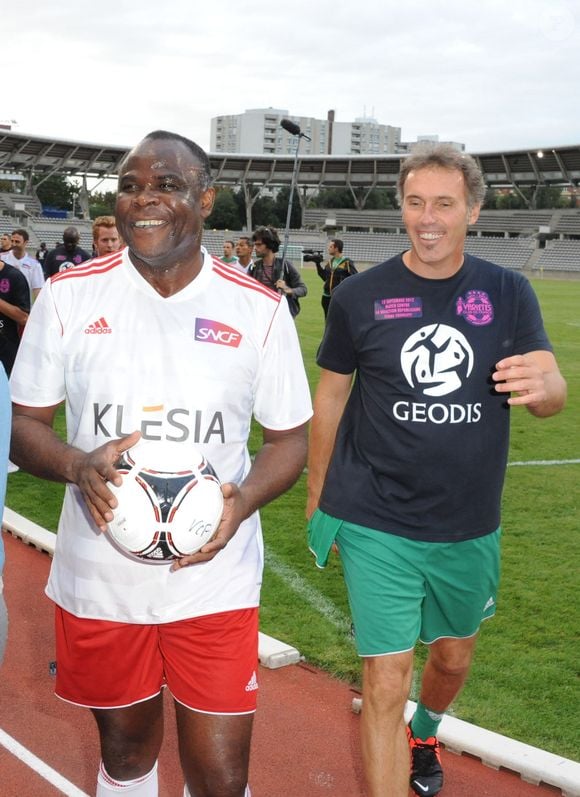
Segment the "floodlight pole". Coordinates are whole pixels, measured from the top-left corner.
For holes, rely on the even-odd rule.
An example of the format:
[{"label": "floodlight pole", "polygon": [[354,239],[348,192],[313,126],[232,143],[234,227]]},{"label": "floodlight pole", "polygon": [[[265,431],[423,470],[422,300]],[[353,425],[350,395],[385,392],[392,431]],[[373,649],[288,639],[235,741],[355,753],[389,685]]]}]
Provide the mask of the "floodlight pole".
[{"label": "floodlight pole", "polygon": [[[288,247],[291,216],[293,204],[293,199],[297,181],[299,147],[301,138],[312,140],[307,136],[301,132],[299,126],[292,123],[280,125],[291,134],[297,136],[294,162],[286,221],[281,259],[279,270],[280,273],[277,275],[277,279],[283,278],[284,261]],[[285,123],[287,120],[283,120]]]}]

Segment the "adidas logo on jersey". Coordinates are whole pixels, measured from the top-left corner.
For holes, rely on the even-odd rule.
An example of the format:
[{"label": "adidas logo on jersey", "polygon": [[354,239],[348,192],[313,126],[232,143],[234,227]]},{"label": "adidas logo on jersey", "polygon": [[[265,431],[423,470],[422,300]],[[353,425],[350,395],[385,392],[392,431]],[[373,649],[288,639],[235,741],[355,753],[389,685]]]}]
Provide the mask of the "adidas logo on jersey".
[{"label": "adidas logo on jersey", "polygon": [[248,692],[258,690],[259,686],[257,681],[256,672],[254,671],[245,689]]},{"label": "adidas logo on jersey", "polygon": [[89,324],[84,330],[85,334],[110,334],[112,331],[104,317],[102,317],[93,323]]},{"label": "adidas logo on jersey", "polygon": [[493,597],[490,597],[487,601],[485,605],[483,610],[484,612],[488,609],[494,606],[495,604]]}]

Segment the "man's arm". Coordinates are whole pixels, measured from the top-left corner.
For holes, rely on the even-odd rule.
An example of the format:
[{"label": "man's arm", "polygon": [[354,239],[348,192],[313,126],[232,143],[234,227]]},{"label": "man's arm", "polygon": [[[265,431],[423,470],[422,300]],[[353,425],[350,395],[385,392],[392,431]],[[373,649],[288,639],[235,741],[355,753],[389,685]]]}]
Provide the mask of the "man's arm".
[{"label": "man's arm", "polygon": [[141,433],[135,432],[124,438],[112,440],[91,452],[85,452],[62,441],[52,428],[55,414],[59,405],[43,407],[30,407],[14,404],[11,447],[11,460],[24,470],[38,477],[62,483],[72,483],[78,486],[96,525],[104,531],[113,517],[112,511],[117,505],[117,501],[107,486],[107,480],[119,487],[123,480],[113,466],[121,453],[137,443]]},{"label": "man's arm", "polygon": [[512,406],[525,406],[531,414],[537,417],[548,417],[556,414],[562,410],[566,402],[567,390],[566,383],[560,372],[554,355],[550,351],[540,350],[521,355],[516,355],[504,359],[497,363],[492,378],[495,382],[495,391],[515,394],[506,400]]},{"label": "man's arm", "polygon": [[236,532],[240,524],[258,509],[276,498],[289,489],[296,481],[302,472],[306,463],[308,441],[307,436],[307,423],[289,430],[279,431],[263,429],[263,445],[257,453],[247,477],[239,487],[231,482],[221,485],[224,498],[224,512],[216,536],[197,553],[180,559],[173,565],[174,569],[212,559],[220,550],[224,548]]},{"label": "man's arm", "polygon": [[3,299],[0,299],[0,313],[13,320],[18,324],[22,326],[25,325],[28,318],[28,313],[20,307],[14,304],[12,304]]},{"label": "man's arm", "polygon": [[284,271],[282,272],[286,274],[286,279],[281,279],[277,281],[276,286],[282,290],[286,295],[290,295],[296,298],[300,298],[307,295],[307,287],[302,280],[299,272],[292,264],[285,261]]},{"label": "man's arm", "polygon": [[330,266],[326,263],[323,264],[316,261],[315,262],[316,269],[319,277],[324,281],[328,278],[330,271]]},{"label": "man's arm", "polygon": [[308,519],[318,506],[328,467],[334,447],[338,427],[350,392],[352,381],[352,374],[342,374],[322,369],[320,379],[314,401],[314,414],[311,427],[308,466],[308,495],[306,513]]}]

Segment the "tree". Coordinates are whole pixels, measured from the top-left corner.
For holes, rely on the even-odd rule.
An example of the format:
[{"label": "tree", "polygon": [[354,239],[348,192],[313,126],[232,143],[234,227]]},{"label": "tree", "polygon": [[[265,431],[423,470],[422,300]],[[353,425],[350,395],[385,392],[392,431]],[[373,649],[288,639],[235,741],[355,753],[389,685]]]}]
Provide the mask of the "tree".
[{"label": "tree", "polygon": [[511,191],[507,192],[501,192],[496,195],[496,199],[495,206],[497,210],[525,209],[525,203],[521,196]]},{"label": "tree", "polygon": [[76,203],[80,191],[80,187],[70,182],[67,177],[61,174],[56,173],[43,180],[43,175],[39,174],[35,176],[33,184],[41,183],[35,189],[38,197],[42,205],[61,210],[72,210]]},{"label": "tree", "polygon": [[385,188],[375,188],[370,191],[364,206],[366,210],[397,209],[396,198],[396,193],[395,189]]},{"label": "tree", "polygon": [[354,200],[351,191],[347,188],[341,188],[337,189],[322,189],[310,199],[309,206],[317,208],[350,209],[355,209]]},{"label": "tree", "polygon": [[279,227],[279,223],[275,207],[275,202],[271,196],[260,196],[254,203],[252,211],[252,220],[254,229],[259,226],[266,226],[271,225],[275,227]]},{"label": "tree", "polygon": [[238,230],[242,228],[243,223],[240,217],[239,206],[230,188],[223,188],[217,190],[213,211],[206,221],[205,226],[210,229],[229,229]]},{"label": "tree", "polygon": [[561,187],[551,186],[542,186],[537,190],[536,197],[536,209],[551,209],[561,207],[562,193]]},{"label": "tree", "polygon": [[[274,204],[274,212],[277,218],[277,222],[273,225],[285,229],[290,195],[290,186],[284,186],[277,192]],[[291,216],[290,221],[290,228],[295,229],[301,228],[302,224],[302,214],[300,202],[298,194],[295,188],[294,192]]]},{"label": "tree", "polygon": [[115,211],[116,197],[116,192],[112,191],[106,192],[95,192],[91,194],[89,204],[90,214],[90,218],[94,219],[99,216],[108,215],[114,215]]}]

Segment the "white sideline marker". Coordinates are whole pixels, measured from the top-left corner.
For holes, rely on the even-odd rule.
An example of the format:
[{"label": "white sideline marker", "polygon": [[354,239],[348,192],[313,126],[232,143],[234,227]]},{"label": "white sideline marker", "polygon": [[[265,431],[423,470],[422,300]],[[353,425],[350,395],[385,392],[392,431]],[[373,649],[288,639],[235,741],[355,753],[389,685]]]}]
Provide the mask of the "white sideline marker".
[{"label": "white sideline marker", "polygon": [[297,649],[259,631],[259,660],[262,665],[270,669],[274,669],[278,668],[299,662],[301,658],[300,654]]},{"label": "white sideline marker", "polygon": [[0,744],[17,758],[60,791],[60,792],[68,797],[90,797],[86,793],[82,791],[19,743],[16,740],[0,729]]},{"label": "white sideline marker", "polygon": [[[55,535],[33,522],[6,507],[4,511],[3,527],[19,539],[53,556],[55,545]],[[259,648],[258,652],[260,662],[265,668],[275,669],[299,662],[301,658],[299,651],[291,646],[260,632],[259,637]]]},{"label": "white sideline marker", "polygon": [[[446,714],[443,718],[437,735],[447,750],[458,754],[467,753],[480,759],[482,763],[494,769],[506,768],[519,774],[524,781],[536,785],[543,783],[560,789],[564,797],[580,797],[580,763],[550,753],[502,735],[475,726]],[[416,708],[416,703],[408,700],[405,709],[405,721],[409,722]],[[362,698],[353,698],[352,703],[352,711],[357,714],[362,711],[363,703]]]}]

